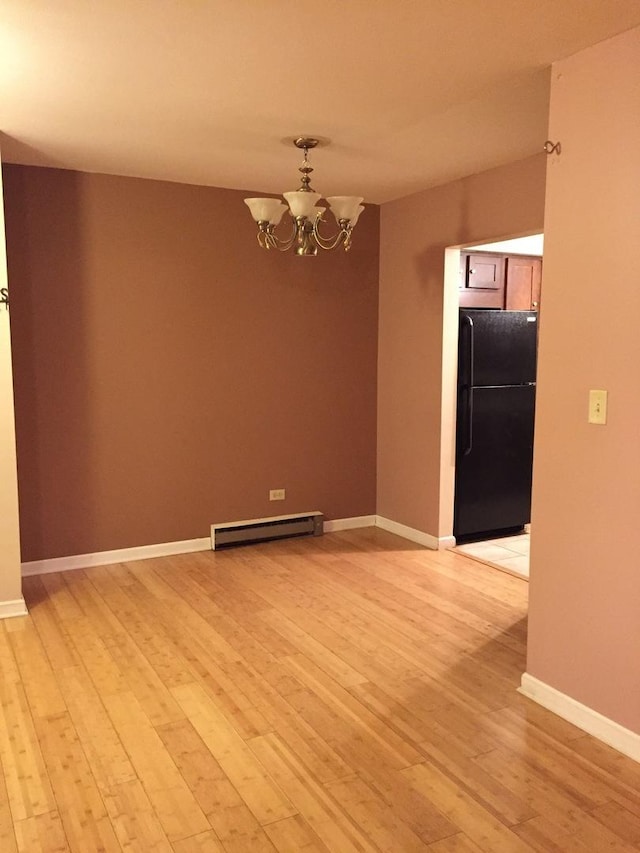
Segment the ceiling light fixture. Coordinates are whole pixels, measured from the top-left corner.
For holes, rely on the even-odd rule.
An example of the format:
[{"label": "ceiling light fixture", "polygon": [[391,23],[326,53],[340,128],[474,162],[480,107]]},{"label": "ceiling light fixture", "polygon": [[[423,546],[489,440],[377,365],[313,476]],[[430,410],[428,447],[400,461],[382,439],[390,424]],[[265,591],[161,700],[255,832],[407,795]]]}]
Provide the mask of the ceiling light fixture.
[{"label": "ceiling light fixture", "polygon": [[[327,208],[316,206],[321,197],[310,185],[310,175],[313,170],[308,161],[308,151],[318,146],[319,140],[308,137],[298,137],[292,141],[296,147],[304,151],[304,160],[298,171],[302,172],[301,186],[298,190],[283,193],[287,205],[276,198],[248,198],[244,200],[258,226],[257,240],[262,248],[286,251],[296,246],[295,253],[300,256],[316,256],[318,248],[331,251],[341,245],[346,252],[350,249],[353,230],[364,208],[361,197],[342,196],[328,197],[327,201],[339,227],[338,233],[332,237],[325,237],[319,233],[319,225]],[[274,232],[287,209],[294,221],[292,234],[287,239],[281,239]]]}]

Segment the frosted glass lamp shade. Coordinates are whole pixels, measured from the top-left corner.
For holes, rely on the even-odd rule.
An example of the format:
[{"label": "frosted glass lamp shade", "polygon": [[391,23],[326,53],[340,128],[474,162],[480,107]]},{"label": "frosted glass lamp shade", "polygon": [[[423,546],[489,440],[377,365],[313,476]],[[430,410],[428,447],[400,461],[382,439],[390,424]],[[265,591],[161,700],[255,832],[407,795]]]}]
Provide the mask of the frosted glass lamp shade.
[{"label": "frosted glass lamp shade", "polygon": [[353,229],[355,227],[361,214],[365,208],[363,205],[359,205],[354,215],[350,221],[350,225]]},{"label": "frosted glass lamp shade", "polygon": [[283,203],[280,202],[278,207],[274,211],[271,216],[269,220],[270,224],[277,226],[280,222],[284,213],[288,210],[287,206]]},{"label": "frosted glass lamp shade", "polygon": [[252,216],[256,222],[265,221],[276,224],[280,221],[282,214],[286,208],[279,199],[267,198],[248,198],[244,200],[250,210]]},{"label": "frosted glass lamp shade", "polygon": [[351,220],[356,216],[357,210],[363,201],[362,197],[339,196],[337,197],[329,197],[327,200],[334,215],[337,222],[341,219]]},{"label": "frosted glass lamp shade", "polygon": [[310,218],[314,218],[314,209],[317,202],[321,197],[320,193],[316,193],[305,191],[293,191],[282,194],[289,206],[291,214],[294,218],[302,216]]}]

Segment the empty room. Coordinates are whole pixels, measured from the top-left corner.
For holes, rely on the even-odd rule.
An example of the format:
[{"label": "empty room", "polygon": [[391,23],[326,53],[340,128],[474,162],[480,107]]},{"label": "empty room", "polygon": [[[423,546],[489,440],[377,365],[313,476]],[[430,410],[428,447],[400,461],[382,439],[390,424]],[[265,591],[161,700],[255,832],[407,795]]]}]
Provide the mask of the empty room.
[{"label": "empty room", "polygon": [[475,853],[640,851],[640,576],[634,538],[640,499],[637,441],[640,290],[633,251],[640,243],[640,7],[637,0],[326,2],[316,8],[289,0],[170,2],[0,0],[0,701],[0,850],[4,853],[299,853]]}]

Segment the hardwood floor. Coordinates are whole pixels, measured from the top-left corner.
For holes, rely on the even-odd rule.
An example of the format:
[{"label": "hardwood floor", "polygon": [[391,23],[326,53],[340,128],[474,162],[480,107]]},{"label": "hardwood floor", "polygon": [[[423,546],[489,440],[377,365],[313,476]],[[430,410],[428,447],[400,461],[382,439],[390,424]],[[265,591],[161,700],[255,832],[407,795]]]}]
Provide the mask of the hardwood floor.
[{"label": "hardwood floor", "polygon": [[0,850],[4,853],[135,851],[142,853],[328,853],[430,851],[434,853],[640,851],[640,766],[515,693],[525,662],[527,583],[456,553],[428,551],[377,529],[368,529],[218,552],[142,561],[24,579],[30,616],[0,622]]}]

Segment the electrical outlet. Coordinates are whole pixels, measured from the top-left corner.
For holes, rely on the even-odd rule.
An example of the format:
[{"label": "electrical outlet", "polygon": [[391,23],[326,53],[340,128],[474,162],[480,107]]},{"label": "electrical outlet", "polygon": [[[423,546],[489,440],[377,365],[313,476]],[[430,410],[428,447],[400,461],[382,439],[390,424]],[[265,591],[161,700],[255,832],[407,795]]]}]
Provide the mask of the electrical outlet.
[{"label": "electrical outlet", "polygon": [[607,390],[590,390],[589,395],[589,404],[588,423],[603,425],[607,422]]},{"label": "electrical outlet", "polygon": [[273,489],[269,491],[269,500],[272,501],[284,500],[286,495],[285,489]]}]

